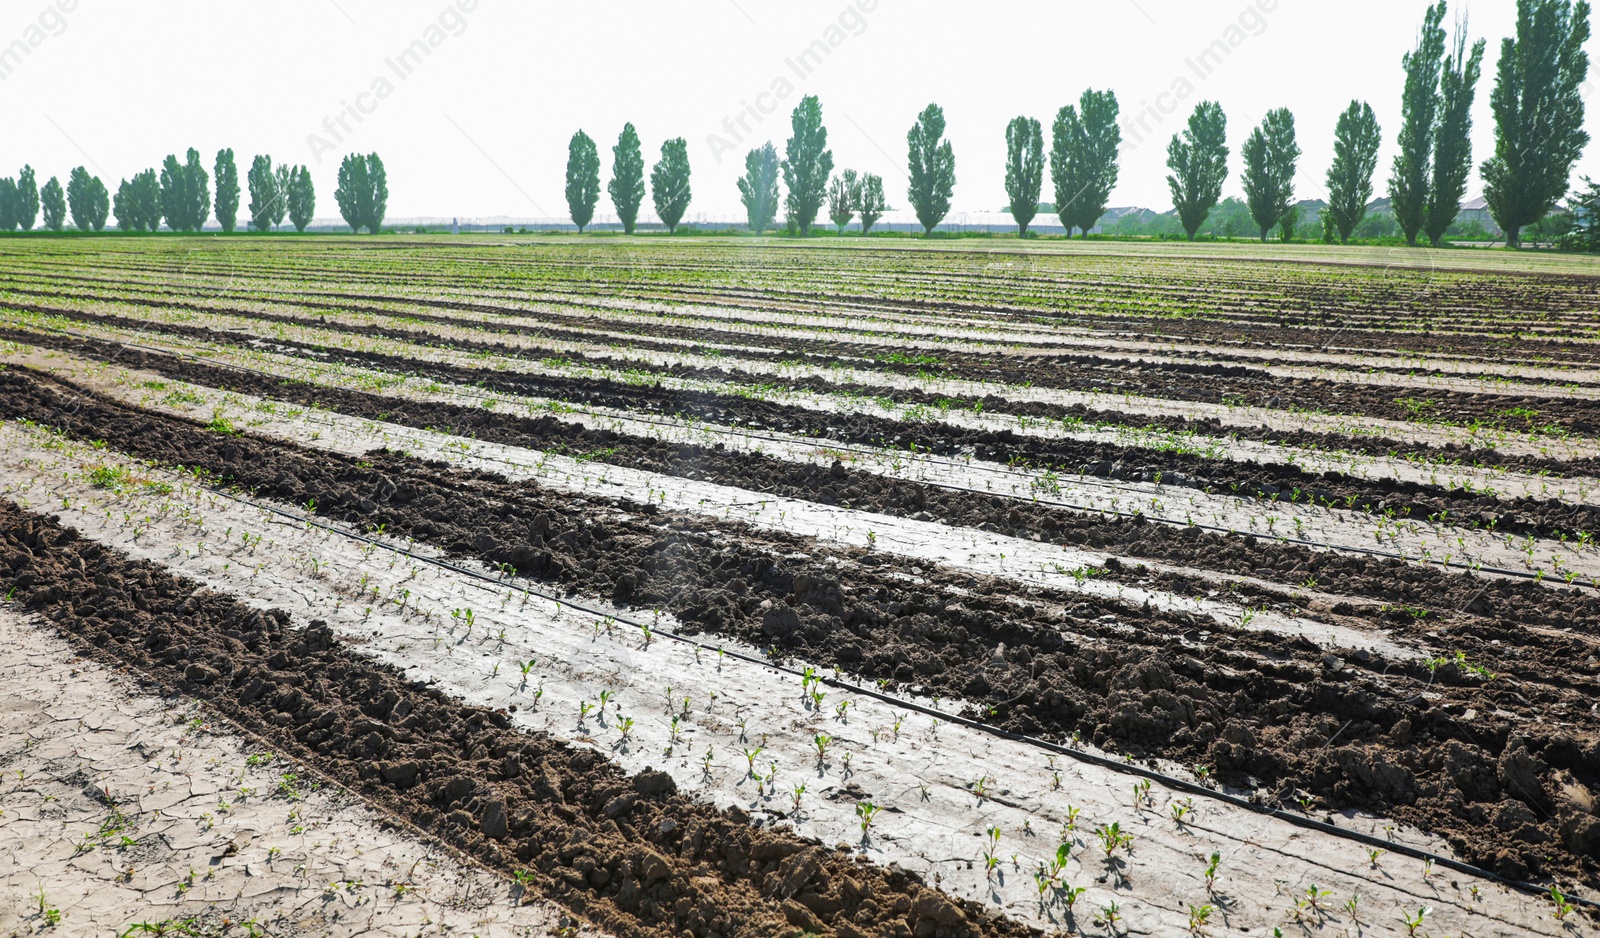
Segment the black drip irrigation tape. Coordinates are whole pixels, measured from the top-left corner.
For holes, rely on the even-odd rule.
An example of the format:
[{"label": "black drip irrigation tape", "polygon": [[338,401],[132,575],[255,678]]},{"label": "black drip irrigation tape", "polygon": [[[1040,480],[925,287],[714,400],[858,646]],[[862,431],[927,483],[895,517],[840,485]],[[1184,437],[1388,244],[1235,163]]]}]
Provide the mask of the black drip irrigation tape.
[{"label": "black drip irrigation tape", "polygon": [[[1454,858],[1265,805],[1179,777],[1024,734],[1020,734],[841,679],[821,677],[823,683],[898,708],[1099,767],[1159,783],[1171,790],[1205,798],[1288,823],[1294,826],[1420,860],[1467,875],[1491,881],[1531,896],[1549,896],[1550,887],[1512,879]],[[453,562],[383,542],[376,538],[247,497],[218,486],[206,486],[208,491],[232,501],[343,537],[368,544],[449,572],[548,601],[635,628],[643,628],[648,624],[564,597],[515,583],[514,578],[496,577]],[[804,678],[805,672],[758,655],[725,648],[649,624],[651,635],[719,654],[790,677]],[[1569,895],[1565,898],[1575,905],[1600,912],[1600,901]]]},{"label": "black drip irrigation tape", "polygon": [[[1544,583],[1551,588],[1600,591],[1600,584],[1559,583],[1541,573],[1427,558],[1421,559],[1393,551],[1314,541],[1280,535],[1270,535],[1267,540],[1319,550],[1429,565],[1466,572]],[[1178,529],[1192,528],[1209,533],[1227,535],[1244,533],[1233,529],[1195,522],[1183,522],[1115,509],[1108,509],[1048,498],[1032,498],[1029,503],[1083,513],[1126,519],[1136,518]],[[210,366],[223,367],[264,378],[286,381],[285,376],[235,363],[214,360],[180,350],[110,339],[59,327],[58,332],[85,340],[114,342],[126,348],[196,361]],[[777,443],[794,443],[794,439],[752,431],[706,426],[709,432]],[[994,492],[954,484],[921,480],[901,480],[953,492],[992,497]],[[629,415],[624,419],[670,428],[682,428],[679,424],[666,419]],[[831,448],[868,455],[874,454],[874,449],[829,441]],[[616,419],[616,415],[605,414],[573,406],[572,411],[603,419]],[[459,389],[455,394],[484,401],[490,396]],[[964,465],[930,456],[919,456],[928,461],[949,466]],[[1082,480],[1083,484],[1112,488],[1107,482]]]}]

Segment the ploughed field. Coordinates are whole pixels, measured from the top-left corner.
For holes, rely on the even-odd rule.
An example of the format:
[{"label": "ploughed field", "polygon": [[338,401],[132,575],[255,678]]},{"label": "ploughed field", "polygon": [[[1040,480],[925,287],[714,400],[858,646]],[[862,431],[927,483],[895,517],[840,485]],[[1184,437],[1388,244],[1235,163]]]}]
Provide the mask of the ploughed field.
[{"label": "ploughed field", "polygon": [[[1560,257],[1219,246],[879,244],[868,247],[675,239],[101,239],[0,242],[0,616],[9,635],[0,840],[39,874],[5,876],[0,926],[43,927],[47,912],[118,928],[158,917],[213,934],[239,933],[241,902],[266,926],[301,923],[314,896],[324,931],[402,931],[452,915],[480,934],[959,936],[1049,933],[1589,934],[1600,872],[1600,270]],[[185,802],[151,804],[157,750],[185,748],[221,774],[173,836]],[[24,690],[62,687],[47,706]]]}]

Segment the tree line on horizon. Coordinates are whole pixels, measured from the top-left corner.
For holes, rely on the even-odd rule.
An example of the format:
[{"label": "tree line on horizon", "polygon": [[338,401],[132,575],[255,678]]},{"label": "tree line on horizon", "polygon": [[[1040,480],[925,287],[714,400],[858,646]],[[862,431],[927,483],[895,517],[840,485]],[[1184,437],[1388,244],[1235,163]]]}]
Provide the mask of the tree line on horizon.
[{"label": "tree line on horizon", "polygon": [[[1517,0],[1516,36],[1503,39],[1491,101],[1495,122],[1496,151],[1479,165],[1489,212],[1516,248],[1523,228],[1541,221],[1569,190],[1571,169],[1590,138],[1582,128],[1591,6],[1588,0]],[[1401,128],[1387,188],[1396,221],[1408,244],[1415,246],[1422,235],[1438,247],[1460,210],[1472,169],[1471,114],[1487,42],[1468,43],[1465,18],[1459,19],[1453,43],[1443,26],[1448,0],[1438,0],[1427,8],[1415,48],[1404,55]],[[788,191],[782,202],[790,229],[808,236],[823,206],[840,231],[859,214],[864,235],[888,209],[879,176],[847,169],[836,175],[818,98],[807,95],[795,108],[782,161],[771,141],[749,151],[738,186],[751,231],[760,234],[773,225],[779,204],[778,177]],[[1119,174],[1120,114],[1115,92],[1090,89],[1058,112],[1051,127],[1048,166],[1061,225],[1086,235],[1104,214]],[[1167,147],[1167,181],[1176,213],[1190,241],[1217,205],[1230,170],[1226,117],[1219,101],[1201,101]],[[1301,152],[1291,110],[1270,110],[1241,146],[1243,199],[1263,241],[1275,230],[1292,240],[1299,220],[1293,185]],[[1328,208],[1321,214],[1322,240],[1345,243],[1366,217],[1383,134],[1369,103],[1353,99],[1334,127],[1334,158],[1326,177]],[[932,232],[950,210],[955,162],[942,108],[936,102],[923,110],[907,133],[907,198],[926,234]],[[1046,166],[1043,126],[1024,114],[1007,124],[1005,182],[1011,213],[1023,237],[1039,210]],[[650,193],[666,230],[675,232],[691,199],[686,140],[666,140],[650,176]],[[645,191],[640,138],[628,122],[613,149],[612,181],[606,186],[626,233],[633,233]],[[581,129],[570,139],[566,194],[571,218],[581,232],[592,221],[600,190],[600,161],[595,142]]]},{"label": "tree line on horizon", "polygon": [[[60,232],[69,220],[80,232],[101,232],[111,216],[122,232],[156,232],[165,224],[172,232],[197,233],[213,215],[224,233],[233,233],[237,227],[242,194],[233,149],[219,150],[209,175],[196,148],[189,148],[183,161],[169,153],[159,171],[149,168],[121,181],[114,198],[104,183],[82,166],[72,169],[65,189],[54,176],[40,189],[32,165],[25,165],[17,177],[0,178],[0,232],[31,231],[42,220],[44,230]],[[257,231],[271,232],[287,218],[297,231],[303,233],[313,218],[317,199],[308,167],[274,163],[269,155],[256,155],[247,176],[249,222]],[[342,216],[355,232],[381,230],[388,197],[386,170],[378,154],[348,154],[341,164],[335,197]]]}]

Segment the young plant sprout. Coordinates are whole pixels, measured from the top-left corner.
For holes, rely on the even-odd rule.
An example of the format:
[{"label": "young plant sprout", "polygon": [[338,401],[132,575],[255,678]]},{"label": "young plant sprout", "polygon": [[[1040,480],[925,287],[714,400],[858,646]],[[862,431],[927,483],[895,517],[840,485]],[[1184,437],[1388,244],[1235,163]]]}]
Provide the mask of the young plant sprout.
[{"label": "young plant sprout", "polygon": [[856,812],[858,816],[863,837],[864,840],[875,817],[882,808],[868,800],[865,800],[856,804]]},{"label": "young plant sprout", "polygon": [[1564,921],[1574,910],[1574,906],[1556,884],[1552,884],[1548,895],[1554,906],[1553,917],[1559,921]]},{"label": "young plant sprout", "polygon": [[795,786],[792,790],[792,807],[793,811],[798,812],[800,808],[801,800],[807,789],[806,785],[802,783]]},{"label": "young plant sprout", "polygon": [[817,734],[813,736],[813,743],[817,751],[819,764],[825,761],[827,748],[834,738],[825,734]]},{"label": "young plant sprout", "polygon": [[1424,923],[1426,918],[1431,912],[1430,907],[1421,907],[1414,915],[1407,913],[1402,913],[1401,918],[1402,923],[1407,929],[1407,936],[1415,936]]},{"label": "young plant sprout", "polygon": [[1086,891],[1086,887],[1079,887],[1068,885],[1062,890],[1061,895],[1063,901],[1070,913],[1076,902]]},{"label": "young plant sprout", "polygon": [[1116,924],[1121,918],[1119,904],[1112,900],[1094,917],[1095,924],[1103,926],[1114,932]]},{"label": "young plant sprout", "polygon": [[999,861],[997,849],[1001,836],[1001,832],[998,827],[991,825],[986,830],[988,843],[983,853],[986,871],[991,877]]},{"label": "young plant sprout", "polygon": [[750,777],[754,777],[755,773],[753,768],[755,760],[765,749],[759,747],[753,749],[747,748],[742,751],[747,760],[747,772]]},{"label": "young plant sprout", "polygon": [[1210,856],[1204,871],[1204,876],[1208,893],[1213,892],[1215,887],[1215,882],[1221,858],[1220,852],[1214,852]]},{"label": "young plant sprout", "polygon": [[1205,926],[1214,910],[1213,905],[1205,904],[1198,906],[1192,904],[1188,906],[1189,914],[1189,931],[1194,934],[1199,934]]},{"label": "young plant sprout", "polygon": [[1132,834],[1123,830],[1120,826],[1120,822],[1113,822],[1112,824],[1102,826],[1094,832],[1108,860],[1118,848],[1130,848],[1133,839]]}]

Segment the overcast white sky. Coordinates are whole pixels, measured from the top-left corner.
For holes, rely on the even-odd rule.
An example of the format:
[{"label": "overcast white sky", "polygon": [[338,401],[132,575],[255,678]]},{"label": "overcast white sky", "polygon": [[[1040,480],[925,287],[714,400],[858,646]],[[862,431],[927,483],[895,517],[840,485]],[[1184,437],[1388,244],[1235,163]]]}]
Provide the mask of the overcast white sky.
[{"label": "overcast white sky", "polygon": [[[929,100],[944,106],[958,164],[954,211],[994,211],[1004,204],[1004,125],[1020,113],[1044,123],[1088,86],[1116,91],[1126,120],[1148,106],[1175,105],[1173,113],[1148,117],[1149,140],[1127,148],[1113,203],[1166,209],[1165,142],[1202,97],[1221,100],[1228,116],[1233,167],[1227,191],[1238,192],[1238,145],[1269,108],[1291,107],[1304,151],[1297,195],[1320,197],[1337,115],[1354,96],[1372,103],[1386,140],[1376,187],[1382,195],[1398,127],[1402,54],[1412,46],[1424,5],[1420,0],[984,0],[710,0],[559,3],[530,0],[281,0],[268,4],[198,0],[6,0],[0,6],[0,46],[26,37],[38,42],[0,82],[0,173],[30,162],[44,179],[86,163],[114,188],[119,179],[194,145],[210,164],[218,147],[234,147],[242,175],[254,153],[312,166],[319,194],[319,217],[331,217],[338,158],[349,150],[380,152],[390,172],[390,216],[562,216],[567,138],[580,126],[599,141],[607,180],[611,147],[624,120],[636,123],[651,163],[664,137],[686,136],[694,173],[691,214],[739,215],[736,180],[747,148],[770,138],[782,151],[790,110],[802,94],[819,94],[837,165],[882,174],[892,205],[904,207],[905,130]],[[1452,14],[1470,11],[1470,33],[1490,41],[1475,112],[1474,164],[1493,147],[1488,101],[1500,39],[1514,28],[1512,0],[1452,0]],[[385,62],[441,24],[431,53],[403,78]],[[839,24],[830,53],[802,79],[787,62]],[[1189,64],[1207,45],[1231,38],[1237,47],[1205,78]],[[338,141],[324,126],[349,103],[370,111]],[[776,105],[739,137],[724,127],[748,105]],[[1600,178],[1600,143],[1593,143],[1577,170]],[[794,87],[786,99],[760,98],[781,78]],[[358,97],[381,79],[392,86],[386,97]],[[1586,127],[1600,138],[1592,93]],[[713,133],[736,148],[719,160]]]}]

